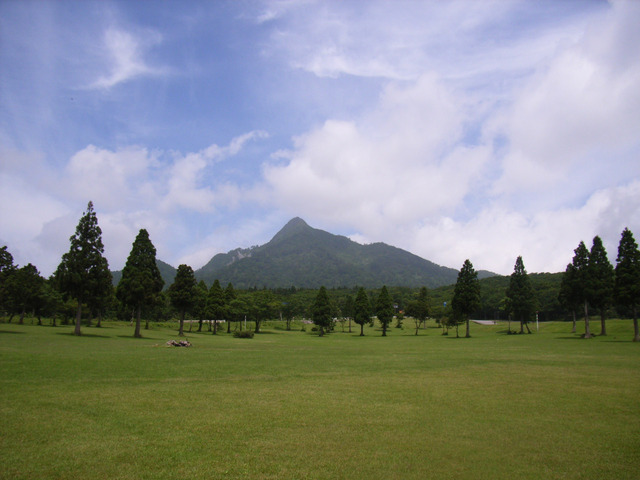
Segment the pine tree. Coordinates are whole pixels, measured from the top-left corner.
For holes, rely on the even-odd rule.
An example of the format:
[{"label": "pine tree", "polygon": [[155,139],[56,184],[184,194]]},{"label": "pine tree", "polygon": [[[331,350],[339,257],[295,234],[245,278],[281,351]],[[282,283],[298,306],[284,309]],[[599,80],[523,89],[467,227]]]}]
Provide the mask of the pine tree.
[{"label": "pine tree", "polygon": [[615,270],[615,280],[614,295],[616,306],[621,310],[627,309],[632,316],[634,327],[634,342],[640,342],[640,336],[638,322],[638,305],[640,301],[640,251],[631,231],[626,227],[621,236],[621,239],[619,244]]},{"label": "pine tree", "polygon": [[207,297],[207,312],[213,320],[213,334],[217,335],[217,321],[225,318],[226,312],[226,306],[225,293],[220,284],[219,280],[216,279],[209,290]]},{"label": "pine tree", "polygon": [[196,283],[193,270],[189,265],[181,264],[178,268],[173,284],[169,288],[169,294],[172,305],[179,311],[180,317],[179,336],[184,336],[184,321],[186,313],[194,304]]},{"label": "pine tree", "polygon": [[573,322],[572,333],[576,333],[576,311],[581,305],[580,295],[578,291],[577,278],[577,274],[574,266],[571,262],[567,266],[563,276],[558,297],[559,303],[571,313]]},{"label": "pine tree", "polygon": [[156,263],[156,250],[149,237],[148,233],[145,229],[141,229],[135,239],[117,287],[116,297],[124,304],[135,309],[136,313],[136,323],[134,337],[141,338],[140,327],[142,309],[153,305],[157,297],[162,290],[164,283]]},{"label": "pine tree", "polygon": [[535,310],[536,301],[535,294],[530,282],[521,256],[518,256],[515,264],[513,273],[511,274],[509,286],[505,292],[508,302],[510,313],[520,320],[520,334],[524,333],[524,327],[527,328],[528,333],[532,333],[528,326],[528,324],[531,316]]},{"label": "pine tree", "polygon": [[75,234],[70,237],[70,247],[69,252],[65,253],[55,273],[56,282],[62,292],[77,301],[77,308],[74,335],[81,335],[81,325],[82,303],[91,301],[92,297],[108,288],[111,284],[111,275],[108,269],[108,263],[103,256],[104,248],[101,237],[102,232],[98,224],[97,217],[94,211],[92,202],[89,202],[86,211],[77,225]]},{"label": "pine tree", "polygon": [[354,305],[354,322],[361,326],[360,336],[365,336],[363,331],[364,325],[371,322],[371,307],[369,299],[363,287],[358,290]]},{"label": "pine tree", "polygon": [[315,325],[317,325],[319,329],[319,336],[324,336],[324,328],[329,329],[332,321],[331,307],[326,288],[321,286],[312,307],[312,319]]},{"label": "pine tree", "polygon": [[606,336],[606,312],[613,302],[613,294],[615,283],[614,269],[609,261],[606,250],[599,236],[593,238],[593,243],[589,257],[589,278],[588,293],[590,304],[600,311],[601,319],[601,330],[600,335]]},{"label": "pine tree", "polygon": [[466,338],[470,337],[469,319],[470,315],[480,307],[480,287],[477,276],[477,272],[475,271],[471,262],[467,259],[464,263],[458,275],[452,300],[452,306],[457,318],[462,318],[466,323]]},{"label": "pine tree", "polygon": [[393,319],[394,311],[393,302],[389,294],[386,286],[383,286],[379,295],[376,301],[376,314],[379,322],[381,323],[383,331],[382,336],[386,336],[386,331],[389,325]]},{"label": "pine tree", "polygon": [[231,321],[234,320],[234,312],[232,308],[232,303],[237,297],[233,284],[230,281],[224,291],[225,299],[225,303],[227,307],[227,333],[231,333]]},{"label": "pine tree", "polygon": [[582,240],[574,251],[574,256],[572,261],[573,269],[575,274],[576,300],[580,302],[584,309],[585,329],[584,338],[591,338],[591,336],[589,325],[589,306],[588,302],[589,278],[589,252]]}]

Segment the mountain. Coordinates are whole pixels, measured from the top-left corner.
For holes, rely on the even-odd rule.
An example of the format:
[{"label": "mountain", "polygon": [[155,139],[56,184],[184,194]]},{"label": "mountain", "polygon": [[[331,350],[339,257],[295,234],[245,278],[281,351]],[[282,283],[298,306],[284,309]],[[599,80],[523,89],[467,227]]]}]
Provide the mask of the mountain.
[{"label": "mountain", "polygon": [[[383,285],[416,287],[421,286],[434,287],[456,283],[458,270],[440,266],[404,250],[382,243],[361,245],[343,236],[336,235],[310,227],[303,219],[295,218],[290,221],[266,244],[248,249],[237,249],[215,256],[204,266],[195,272],[196,278],[210,284],[217,278],[223,286],[230,282],[238,289],[257,287],[284,288],[293,286],[307,288],[352,286],[379,287]],[[492,275],[487,271],[483,276]]]},{"label": "mountain", "polygon": [[[168,288],[173,282],[175,278],[176,273],[176,269],[170,265],[166,263],[161,260],[156,259],[156,264],[164,281],[164,289]],[[122,276],[122,271],[112,271],[112,284],[116,287]]]}]

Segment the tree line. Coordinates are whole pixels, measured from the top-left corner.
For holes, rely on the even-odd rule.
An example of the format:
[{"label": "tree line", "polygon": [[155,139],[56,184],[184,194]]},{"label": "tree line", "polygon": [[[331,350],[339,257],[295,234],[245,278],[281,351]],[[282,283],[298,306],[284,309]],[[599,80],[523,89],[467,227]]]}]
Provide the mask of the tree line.
[{"label": "tree line", "polygon": [[[210,287],[203,281],[197,282],[190,266],[180,264],[172,284],[166,290],[156,262],[156,251],[146,230],[141,229],[135,239],[118,284],[114,287],[93,205],[90,201],[70,240],[69,251],[64,254],[54,274],[48,280],[41,277],[35,265],[15,266],[6,246],[0,249],[0,307],[11,319],[18,314],[20,324],[28,312],[35,315],[41,325],[43,316],[52,318],[54,326],[57,316],[64,322],[75,316],[75,335],[81,335],[83,311],[89,325],[94,318],[100,327],[104,314],[134,323],[134,336],[140,337],[143,317],[147,329],[151,320],[167,320],[175,316],[179,318],[179,335],[184,335],[186,317],[197,320],[198,332],[206,325],[213,334],[218,333],[218,320],[226,320],[227,332],[242,330],[243,322],[252,321],[258,333],[263,321],[279,317],[290,330],[294,318],[309,318],[321,336],[340,325],[351,333],[353,324],[360,326],[360,334],[364,336],[364,326],[377,320],[385,337],[395,318],[397,327],[402,327],[406,318],[413,319],[416,336],[428,317],[434,318],[445,334],[452,328],[466,325],[466,336],[470,336],[470,318],[487,318],[489,313],[509,321],[508,333],[532,333],[528,325],[541,309],[546,315],[557,314],[560,309],[571,313],[575,333],[577,312],[584,312],[586,338],[590,338],[589,313],[595,311],[601,315],[601,335],[606,335],[606,315],[615,308],[618,315],[634,318],[634,341],[638,341],[637,304],[640,293],[640,253],[632,234],[627,228],[622,232],[615,269],[610,263],[600,237],[595,236],[591,251],[581,241],[564,274],[527,274],[522,257],[517,257],[512,276],[479,280],[471,262],[466,260],[458,274],[456,285],[431,290],[392,286],[366,290],[362,287],[325,289],[261,289],[235,290],[231,282],[224,289],[216,279]],[[520,332],[511,331],[511,320],[520,323]]]}]

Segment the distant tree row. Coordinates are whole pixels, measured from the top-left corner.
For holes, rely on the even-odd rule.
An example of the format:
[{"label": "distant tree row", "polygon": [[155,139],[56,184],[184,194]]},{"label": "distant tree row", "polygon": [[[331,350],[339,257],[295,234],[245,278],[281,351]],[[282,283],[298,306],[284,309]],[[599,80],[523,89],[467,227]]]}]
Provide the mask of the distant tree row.
[{"label": "distant tree row", "polygon": [[192,267],[179,265],[173,284],[166,290],[156,262],[156,251],[146,230],[142,228],[136,237],[119,281],[114,289],[93,205],[90,201],[70,240],[70,246],[52,277],[44,279],[32,264],[17,268],[6,246],[0,249],[0,309],[9,315],[9,321],[18,314],[20,324],[27,313],[35,314],[41,324],[41,317],[64,318],[75,317],[75,334],[80,335],[84,307],[89,318],[96,318],[99,327],[105,312],[135,322],[134,336],[141,337],[141,321],[144,316],[148,329],[150,319],[167,319],[176,314],[180,322],[179,334],[183,335],[186,316],[197,319],[199,332],[207,320],[209,330],[217,334],[219,320],[226,320],[228,334],[233,323],[238,330],[248,320],[254,322],[256,333],[264,320],[280,318],[290,330],[293,318],[310,318],[321,335],[334,329],[336,319],[351,333],[353,323],[360,326],[360,334],[364,335],[364,326],[377,319],[385,336],[395,317],[397,327],[401,327],[406,315],[414,320],[416,336],[428,317],[434,317],[446,335],[449,329],[466,323],[466,336],[470,336],[469,322],[471,318],[506,318],[520,323],[520,333],[531,332],[528,325],[539,312],[547,317],[559,315],[561,307],[571,312],[574,332],[577,311],[585,312],[585,337],[590,338],[589,313],[594,310],[601,314],[601,335],[606,335],[606,314],[613,308],[621,315],[634,318],[634,340],[638,342],[637,304],[640,297],[640,254],[632,233],[627,229],[622,233],[615,270],[610,263],[600,237],[595,237],[590,252],[581,241],[573,259],[563,274],[527,274],[522,258],[518,256],[511,277],[494,277],[480,281],[469,259],[464,262],[454,286],[437,288],[428,293],[427,288],[387,287],[369,290],[360,287],[332,289],[254,289],[236,291],[230,283],[224,290],[217,279],[209,288],[202,280],[197,284]]}]

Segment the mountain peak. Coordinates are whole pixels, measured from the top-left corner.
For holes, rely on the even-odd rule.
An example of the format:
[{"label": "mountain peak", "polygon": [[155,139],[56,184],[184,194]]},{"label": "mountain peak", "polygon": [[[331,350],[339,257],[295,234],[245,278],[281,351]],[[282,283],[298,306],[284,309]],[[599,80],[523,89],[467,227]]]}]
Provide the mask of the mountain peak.
[{"label": "mountain peak", "polygon": [[271,242],[278,241],[300,233],[311,228],[303,219],[299,217],[295,217],[288,222],[272,239]]}]

